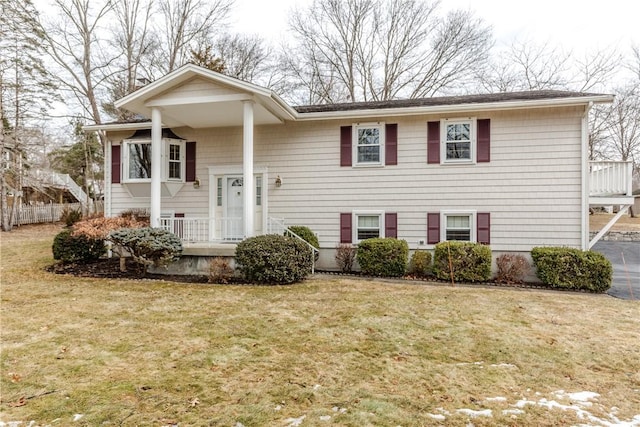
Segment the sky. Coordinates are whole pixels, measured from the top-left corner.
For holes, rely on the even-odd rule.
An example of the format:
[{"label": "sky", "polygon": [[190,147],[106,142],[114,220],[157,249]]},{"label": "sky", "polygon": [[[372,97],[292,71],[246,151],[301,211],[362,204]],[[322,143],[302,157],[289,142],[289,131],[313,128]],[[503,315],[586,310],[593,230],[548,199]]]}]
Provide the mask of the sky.
[{"label": "sky", "polygon": [[[531,0],[527,2],[520,0],[441,0],[440,9],[444,11],[455,9],[469,9],[493,27],[496,44],[507,43],[515,37],[528,40],[534,40],[541,43],[548,42],[563,49],[581,55],[590,50],[616,48],[622,51],[628,49],[631,43],[640,44],[640,0]],[[234,12],[231,19],[233,28],[239,32],[257,34],[274,41],[287,37],[286,30],[289,13],[292,7],[308,5],[311,0],[236,0]]]}]

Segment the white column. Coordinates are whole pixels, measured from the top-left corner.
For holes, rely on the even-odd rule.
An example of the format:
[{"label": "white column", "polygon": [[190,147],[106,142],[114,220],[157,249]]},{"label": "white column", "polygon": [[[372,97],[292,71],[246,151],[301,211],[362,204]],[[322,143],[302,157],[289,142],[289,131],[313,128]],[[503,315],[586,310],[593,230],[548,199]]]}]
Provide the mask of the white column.
[{"label": "white column", "polygon": [[152,125],[151,134],[152,138],[151,143],[151,181],[150,204],[150,223],[151,227],[160,227],[161,201],[161,185],[162,163],[162,116],[159,108],[155,107],[151,111]]},{"label": "white column", "polygon": [[244,206],[244,213],[243,217],[244,223],[244,237],[246,238],[254,236],[254,196],[253,153],[253,142],[254,118],[253,101],[243,101],[243,176]]}]

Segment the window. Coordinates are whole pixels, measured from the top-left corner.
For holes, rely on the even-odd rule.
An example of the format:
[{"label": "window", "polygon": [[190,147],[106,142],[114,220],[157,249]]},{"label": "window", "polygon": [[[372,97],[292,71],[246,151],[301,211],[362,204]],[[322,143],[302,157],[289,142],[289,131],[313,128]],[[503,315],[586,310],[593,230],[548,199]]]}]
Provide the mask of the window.
[{"label": "window", "polygon": [[353,146],[355,162],[354,165],[364,166],[369,165],[384,165],[384,149],[385,127],[383,124],[364,124],[353,126]]},{"label": "window", "polygon": [[124,163],[128,165],[128,172],[125,176],[131,180],[138,179],[151,179],[151,145],[150,141],[145,143],[128,143],[128,163]]},{"label": "window", "polygon": [[447,120],[442,121],[441,127],[442,131],[441,140],[442,144],[441,149],[442,150],[441,157],[445,163],[466,163],[473,162],[475,158],[475,146],[476,140],[474,120],[470,119],[464,120]]},{"label": "window", "polygon": [[[124,172],[125,182],[148,182],[152,176],[152,149],[150,141],[126,140],[122,142],[125,148],[122,150],[123,156]],[[162,181],[176,181],[183,182],[185,177],[185,169],[186,165],[185,156],[185,141],[163,139],[162,150],[162,157],[164,160],[162,167]]]},{"label": "window", "polygon": [[174,143],[169,143],[169,159],[168,157],[169,165],[169,173],[168,178],[171,179],[181,180],[182,176],[182,166],[181,145]]},{"label": "window", "polygon": [[446,212],[441,215],[443,215],[442,222],[444,225],[441,238],[442,241],[466,241],[475,242],[476,240],[474,222],[475,224],[475,212]]},{"label": "window", "polygon": [[217,179],[217,206],[221,207],[222,206],[223,196],[222,192],[223,190],[223,180],[220,176]]},{"label": "window", "polygon": [[262,204],[262,177],[256,177],[256,206],[261,206]]},{"label": "window", "polygon": [[353,240],[356,243],[366,239],[373,238],[384,237],[384,216],[382,212],[357,212],[353,214],[353,218],[355,226]]},{"label": "window", "polygon": [[446,241],[456,240],[465,241],[470,241],[471,237],[471,229],[470,227],[471,219],[469,215],[447,215],[446,218]]}]

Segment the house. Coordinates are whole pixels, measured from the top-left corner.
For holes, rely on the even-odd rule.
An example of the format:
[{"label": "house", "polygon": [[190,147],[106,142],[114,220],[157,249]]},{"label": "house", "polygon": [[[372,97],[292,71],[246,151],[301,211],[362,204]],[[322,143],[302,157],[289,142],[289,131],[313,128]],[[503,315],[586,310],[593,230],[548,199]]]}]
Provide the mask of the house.
[{"label": "house", "polygon": [[428,249],[441,240],[466,240],[490,244],[495,255],[506,252],[528,253],[533,247],[544,245],[589,248],[588,217],[589,205],[631,204],[631,166],[623,162],[588,162],[588,112],[591,104],[612,102],[612,95],[557,91],[540,91],[292,107],[270,90],[189,64],[119,100],[116,104],[147,119],[134,122],[93,125],[86,129],[106,132],[108,142],[105,159],[105,215],[114,216],[129,209],[149,208],[152,224],[177,232],[183,239],[187,256],[233,255],[234,243],[248,236],[281,231],[289,225],[306,225],[317,233],[321,248],[319,268],[333,268],[336,245],[375,237],[396,237],[407,241],[411,249]]}]

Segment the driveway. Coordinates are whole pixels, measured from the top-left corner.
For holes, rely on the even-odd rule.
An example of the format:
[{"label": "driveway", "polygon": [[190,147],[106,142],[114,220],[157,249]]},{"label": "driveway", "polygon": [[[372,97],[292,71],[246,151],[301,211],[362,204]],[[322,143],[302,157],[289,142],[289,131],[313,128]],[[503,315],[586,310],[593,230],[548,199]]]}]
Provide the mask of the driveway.
[{"label": "driveway", "polygon": [[599,241],[592,249],[605,255],[611,262],[613,266],[613,281],[612,286],[606,293],[618,298],[640,300],[640,242]]}]

